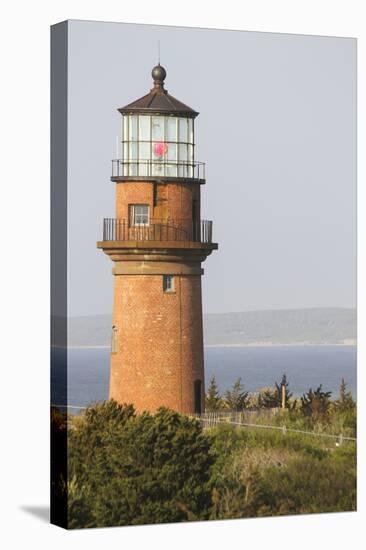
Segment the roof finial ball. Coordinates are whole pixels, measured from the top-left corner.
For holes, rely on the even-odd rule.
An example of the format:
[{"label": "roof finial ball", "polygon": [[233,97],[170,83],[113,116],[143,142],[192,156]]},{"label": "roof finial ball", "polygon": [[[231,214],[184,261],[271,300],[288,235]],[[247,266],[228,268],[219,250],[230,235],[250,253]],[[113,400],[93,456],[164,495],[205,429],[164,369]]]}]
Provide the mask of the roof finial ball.
[{"label": "roof finial ball", "polygon": [[154,67],[151,74],[154,81],[154,88],[164,90],[164,81],[166,77],[166,71],[164,67],[160,65],[160,63]]}]

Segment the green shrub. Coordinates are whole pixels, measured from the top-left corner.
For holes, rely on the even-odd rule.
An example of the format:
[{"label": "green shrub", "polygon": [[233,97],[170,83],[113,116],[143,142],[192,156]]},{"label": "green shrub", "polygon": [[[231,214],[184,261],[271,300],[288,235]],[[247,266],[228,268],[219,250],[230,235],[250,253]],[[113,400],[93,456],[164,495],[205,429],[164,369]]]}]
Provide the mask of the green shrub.
[{"label": "green shrub", "polygon": [[[68,525],[72,528],[171,522],[195,520],[266,516],[287,514],[354,510],[356,506],[356,456],[354,443],[346,442],[338,448],[333,439],[264,428],[248,428],[223,424],[204,433],[199,422],[164,408],[154,415],[147,413],[136,415],[133,407],[109,401],[87,409],[86,413],[75,420],[69,430],[69,475],[67,487],[68,505]],[[311,427],[345,435],[355,427],[356,407],[343,410],[333,404],[327,411],[327,422],[314,423],[314,419],[295,410],[286,409],[274,417],[273,422],[300,429]],[[64,430],[64,422],[56,414],[53,423]]]},{"label": "green shrub", "polygon": [[338,399],[334,403],[336,409],[341,413],[354,412],[356,408],[356,404],[352,396],[352,393],[347,390],[347,384],[342,377],[339,389],[339,395]]},{"label": "green shrub", "polygon": [[284,404],[286,409],[292,407],[296,406],[296,400],[291,399],[293,394],[289,391],[289,383],[287,380],[286,374],[283,374],[280,384],[276,380],[274,388],[268,387],[261,390],[259,394],[259,400],[258,404],[260,408],[278,408],[282,406],[282,387],[285,387],[284,396],[285,397]]},{"label": "green shrub", "polygon": [[341,447],[337,448],[332,440],[299,434],[284,434],[279,431],[268,431],[256,429],[238,429],[228,425],[217,428],[214,433],[214,447],[218,457],[213,469],[212,483],[213,487],[213,503],[211,515],[212,519],[282,515],[286,514],[356,510],[356,468],[355,447],[354,443],[346,443]]},{"label": "green shrub", "polygon": [[51,456],[50,470],[51,478],[51,521],[59,525],[66,526],[67,522],[67,493],[65,489],[67,478],[67,415],[63,413],[56,407],[51,407],[50,430]]},{"label": "green shrub", "polygon": [[155,415],[147,413],[135,416],[132,406],[120,406],[111,401],[87,410],[85,417],[78,427],[70,431],[69,442],[69,481],[72,485],[69,518],[69,527],[127,525],[183,521],[208,518],[211,502],[211,491],[209,485],[211,470],[215,457],[210,448],[210,439],[204,435],[198,422],[164,408],[159,409]]},{"label": "green shrub", "polygon": [[272,515],[349,511],[356,510],[356,470],[354,458],[341,453],[336,454],[320,459],[309,457],[299,458],[291,462],[283,469],[271,467],[264,471],[261,478],[258,482],[257,492],[258,496],[254,504],[258,515]]},{"label": "green shrub", "polygon": [[205,410],[208,412],[213,412],[218,411],[224,408],[224,404],[220,395],[217,383],[215,377],[213,376],[210,381],[205,399]]},{"label": "green shrub", "polygon": [[239,411],[243,410],[248,407],[249,397],[249,392],[244,390],[244,387],[241,382],[240,376],[235,382],[230,390],[225,391],[225,404],[228,409],[234,411]]},{"label": "green shrub", "polygon": [[315,391],[311,387],[308,392],[301,397],[301,411],[304,416],[310,418],[314,423],[319,422],[323,422],[328,420],[328,414],[330,406],[330,402],[331,392],[324,392],[322,389],[322,383]]}]

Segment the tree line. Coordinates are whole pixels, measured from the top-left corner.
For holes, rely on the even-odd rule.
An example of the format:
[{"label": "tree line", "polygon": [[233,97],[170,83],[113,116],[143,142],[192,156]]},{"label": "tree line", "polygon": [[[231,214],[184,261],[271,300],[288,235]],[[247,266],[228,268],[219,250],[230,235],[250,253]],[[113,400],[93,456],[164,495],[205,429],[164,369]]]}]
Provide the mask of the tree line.
[{"label": "tree line", "polygon": [[240,378],[235,381],[230,389],[221,394],[215,376],[211,378],[205,398],[205,411],[210,412],[223,411],[227,410],[234,411],[255,410],[277,408],[282,408],[292,411],[300,412],[303,416],[316,418],[326,417],[333,408],[340,413],[352,412],[355,408],[356,404],[351,392],[347,388],[347,382],[342,378],[339,388],[339,397],[335,400],[331,399],[332,391],[323,391],[323,386],[321,383],[316,389],[311,388],[298,399],[294,398],[292,393],[289,388],[289,383],[286,375],[284,373],[280,382],[275,382],[274,387],[268,387],[261,389],[256,395],[246,390]]}]

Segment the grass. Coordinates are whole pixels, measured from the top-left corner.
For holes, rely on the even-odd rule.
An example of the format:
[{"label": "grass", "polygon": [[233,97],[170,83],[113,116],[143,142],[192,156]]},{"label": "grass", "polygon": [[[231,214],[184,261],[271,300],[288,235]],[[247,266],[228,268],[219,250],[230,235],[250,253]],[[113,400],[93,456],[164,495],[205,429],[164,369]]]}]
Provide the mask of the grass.
[{"label": "grass", "polygon": [[213,519],[244,517],[273,516],[277,515],[345,511],[356,510],[356,444],[352,442],[345,442],[338,448],[332,440],[303,434],[284,434],[278,431],[222,425],[209,431],[217,457],[213,474],[214,498]]}]

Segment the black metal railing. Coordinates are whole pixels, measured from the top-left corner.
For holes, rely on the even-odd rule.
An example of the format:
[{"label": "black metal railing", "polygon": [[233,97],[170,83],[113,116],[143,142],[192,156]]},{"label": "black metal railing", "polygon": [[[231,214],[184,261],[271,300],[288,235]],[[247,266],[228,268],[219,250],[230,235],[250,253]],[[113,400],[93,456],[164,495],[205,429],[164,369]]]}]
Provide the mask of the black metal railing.
[{"label": "black metal railing", "polygon": [[158,160],[141,160],[143,159],[134,160],[114,159],[112,162],[112,177],[169,177],[198,180],[205,180],[205,163],[196,161],[180,161]]},{"label": "black metal railing", "polygon": [[103,224],[103,241],[189,241],[207,243],[212,243],[212,221],[204,220],[194,222],[187,220],[162,220],[152,219],[147,223],[132,225],[125,219],[105,218]]}]

